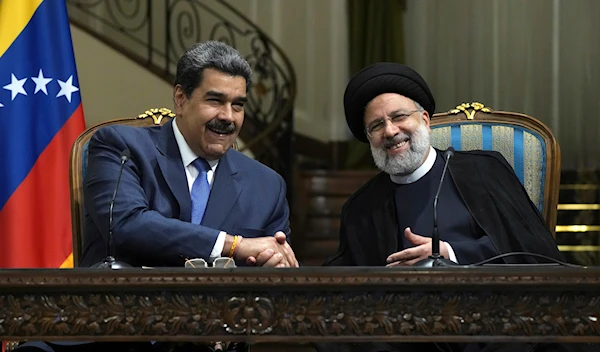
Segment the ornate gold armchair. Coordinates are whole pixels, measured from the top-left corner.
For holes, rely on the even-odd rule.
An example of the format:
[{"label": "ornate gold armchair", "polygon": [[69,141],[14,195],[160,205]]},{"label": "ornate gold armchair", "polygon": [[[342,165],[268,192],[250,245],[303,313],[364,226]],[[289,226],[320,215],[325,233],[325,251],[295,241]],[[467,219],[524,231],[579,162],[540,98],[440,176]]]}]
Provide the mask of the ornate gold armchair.
[{"label": "ornate gold armchair", "polygon": [[533,202],[538,208],[552,233],[555,233],[560,176],[560,148],[555,138],[549,128],[535,118],[519,113],[500,111],[494,111],[479,102],[461,104],[454,109],[444,113],[435,114],[431,121],[431,144],[435,147],[443,150],[451,146],[456,150],[494,150],[500,152],[507,160],[514,170]]},{"label": "ornate gold armchair", "polygon": [[89,128],[80,135],[75,141],[71,151],[69,176],[70,174],[70,186],[72,229],[73,255],[74,267],[78,266],[82,249],[85,227],[83,200],[83,181],[85,178],[87,164],[88,148],[88,143],[95,132],[101,127],[114,124],[119,124],[135,126],[144,126],[161,125],[172,119],[175,115],[169,109],[163,108],[153,108],[134,118],[123,118],[104,122]]}]

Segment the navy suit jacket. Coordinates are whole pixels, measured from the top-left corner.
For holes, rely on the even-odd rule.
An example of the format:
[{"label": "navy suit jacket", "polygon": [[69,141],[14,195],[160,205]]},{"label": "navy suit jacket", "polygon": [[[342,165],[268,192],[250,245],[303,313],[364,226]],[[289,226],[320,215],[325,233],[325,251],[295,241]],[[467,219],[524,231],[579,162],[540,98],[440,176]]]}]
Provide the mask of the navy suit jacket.
[{"label": "navy suit jacket", "polygon": [[281,176],[271,169],[231,148],[219,161],[215,173],[203,223],[199,225],[191,223],[191,198],[184,167],[170,120],[166,125],[144,128],[119,125],[106,126],[96,131],[89,144],[89,158],[84,187],[85,221],[86,231],[81,266],[89,266],[102,260],[106,255],[106,244],[109,226],[109,206],[119,172],[121,151],[130,149],[131,157],[125,164],[113,211],[113,237],[117,260],[124,261],[133,266],[183,266],[186,258],[201,258],[208,259],[220,231],[249,237],[272,236],[279,230],[289,235],[289,209],[286,197],[286,186]]}]

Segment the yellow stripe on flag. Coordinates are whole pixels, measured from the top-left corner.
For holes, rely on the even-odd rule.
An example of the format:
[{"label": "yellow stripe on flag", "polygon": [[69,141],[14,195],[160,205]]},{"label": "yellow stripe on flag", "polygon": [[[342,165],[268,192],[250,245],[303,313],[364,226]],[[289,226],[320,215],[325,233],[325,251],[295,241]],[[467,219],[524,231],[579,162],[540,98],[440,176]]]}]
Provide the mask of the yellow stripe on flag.
[{"label": "yellow stripe on flag", "polygon": [[2,56],[30,21],[33,15],[43,0],[0,0],[0,58]]},{"label": "yellow stripe on flag", "polygon": [[70,253],[69,255],[61,265],[60,268],[73,268],[73,253]]}]

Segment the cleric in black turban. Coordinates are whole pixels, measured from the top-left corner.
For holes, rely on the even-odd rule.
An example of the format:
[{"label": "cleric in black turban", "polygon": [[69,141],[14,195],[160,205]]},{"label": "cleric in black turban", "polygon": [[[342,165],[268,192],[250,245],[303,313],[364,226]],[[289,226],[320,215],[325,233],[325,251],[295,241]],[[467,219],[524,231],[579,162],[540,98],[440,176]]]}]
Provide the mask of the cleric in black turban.
[{"label": "cleric in black turban", "polygon": [[385,93],[397,93],[413,100],[420,104],[429,114],[430,118],[433,114],[435,109],[435,102],[432,94],[428,86],[422,77],[410,67],[396,63],[389,63],[383,62],[371,65],[358,72],[349,82],[344,95],[344,108],[348,126],[356,138],[363,142],[368,142],[365,132],[363,117],[366,105],[374,98],[379,95]]},{"label": "cleric in black turban", "polygon": [[[533,264],[547,260],[525,255],[498,256],[510,252],[528,252],[560,260],[564,260],[544,220],[519,181],[511,167],[500,153],[493,151],[457,151],[451,159],[446,159],[447,154],[432,147],[430,141],[431,121],[435,108],[434,98],[423,78],[410,67],[394,63],[377,63],[358,72],[349,82],[344,97],[344,106],[348,125],[358,140],[369,143],[374,162],[382,172],[376,175],[352,195],[342,207],[338,253],[328,260],[325,265],[338,266],[431,266],[434,225],[434,198],[436,202],[437,225],[439,236],[439,254],[444,257],[443,263],[469,265],[487,260],[497,264]],[[439,351],[439,346],[428,344],[382,343],[355,345],[329,345],[317,346],[320,351]],[[517,343],[509,345],[485,346],[495,351],[564,351],[557,346],[540,344]],[[452,351],[480,351],[480,344],[453,344]],[[368,138],[365,126],[369,126]]]}]

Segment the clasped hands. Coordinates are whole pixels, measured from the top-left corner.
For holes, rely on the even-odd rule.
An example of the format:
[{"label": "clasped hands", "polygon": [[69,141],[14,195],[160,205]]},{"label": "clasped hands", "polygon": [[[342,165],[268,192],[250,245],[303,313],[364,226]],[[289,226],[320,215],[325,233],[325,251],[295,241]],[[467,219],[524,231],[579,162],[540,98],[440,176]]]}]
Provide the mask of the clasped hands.
[{"label": "clasped hands", "polygon": [[273,237],[241,238],[234,255],[236,260],[243,261],[248,265],[253,266],[278,267],[298,267],[299,265],[291,246],[287,243],[285,233],[281,232],[277,232]]},{"label": "clasped hands", "polygon": [[[282,232],[278,232],[272,237],[246,238],[242,238],[239,243],[235,255],[235,259],[245,261],[246,265],[255,266],[278,267],[298,267],[298,262],[292,249],[286,240],[286,235]],[[429,257],[432,253],[432,239],[428,237],[424,237],[413,233],[410,228],[406,228],[404,234],[407,240],[415,246],[389,255],[387,259],[387,266],[411,266],[420,261]],[[440,242],[440,254],[446,258],[450,258],[446,242]]]},{"label": "clasped hands", "polygon": [[[427,258],[432,255],[432,239],[428,237],[424,237],[413,233],[408,226],[404,231],[404,237],[415,247],[408,248],[398,252],[389,255],[387,259],[387,266],[411,266],[420,261]],[[449,258],[449,253],[447,245],[445,242],[440,241],[440,255],[446,258]]]}]

